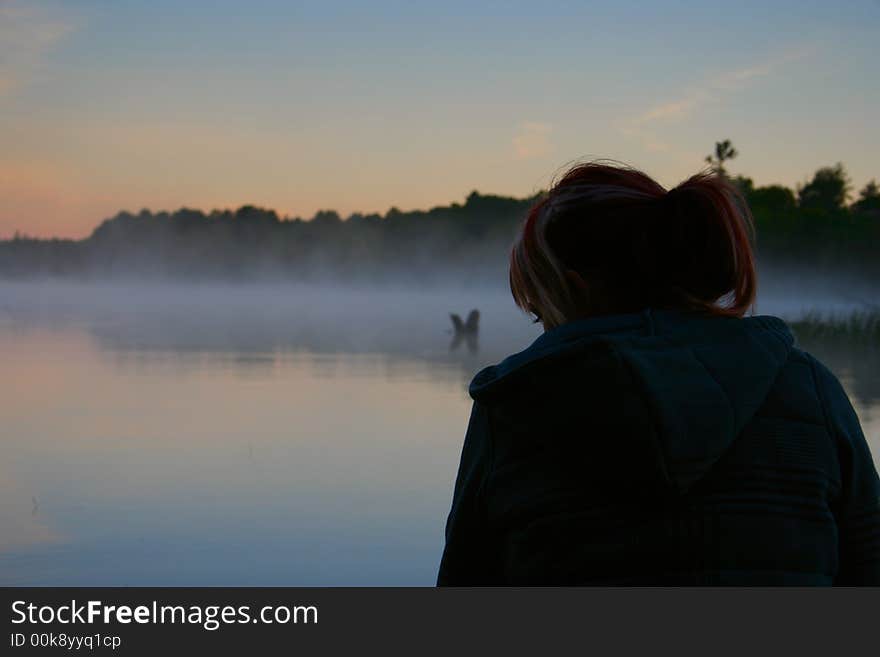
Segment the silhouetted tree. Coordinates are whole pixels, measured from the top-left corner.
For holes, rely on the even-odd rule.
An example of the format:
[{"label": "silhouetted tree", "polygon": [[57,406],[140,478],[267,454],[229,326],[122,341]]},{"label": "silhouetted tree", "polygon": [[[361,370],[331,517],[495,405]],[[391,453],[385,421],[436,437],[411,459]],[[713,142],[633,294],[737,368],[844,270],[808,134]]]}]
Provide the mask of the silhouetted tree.
[{"label": "silhouetted tree", "polygon": [[841,211],[845,208],[850,190],[850,183],[842,162],[830,167],[823,167],[816,171],[811,181],[799,187],[798,192],[798,203],[801,208],[831,212]]},{"label": "silhouetted tree", "polygon": [[853,205],[853,211],[859,214],[875,217],[880,217],[880,185],[872,178],[861,191],[858,199]]},{"label": "silhouetted tree", "polygon": [[723,176],[727,175],[724,165],[725,162],[734,158],[738,155],[738,151],[734,148],[730,139],[726,139],[716,143],[714,153],[706,156],[705,160],[717,174]]},{"label": "silhouetted tree", "polygon": [[314,225],[337,225],[341,223],[342,219],[336,211],[330,210],[319,210],[311,220]]},{"label": "silhouetted tree", "polygon": [[787,214],[792,212],[796,209],[797,203],[794,193],[791,189],[780,185],[771,185],[753,189],[747,196],[749,203],[752,208],[753,212],[764,212],[778,214]]}]

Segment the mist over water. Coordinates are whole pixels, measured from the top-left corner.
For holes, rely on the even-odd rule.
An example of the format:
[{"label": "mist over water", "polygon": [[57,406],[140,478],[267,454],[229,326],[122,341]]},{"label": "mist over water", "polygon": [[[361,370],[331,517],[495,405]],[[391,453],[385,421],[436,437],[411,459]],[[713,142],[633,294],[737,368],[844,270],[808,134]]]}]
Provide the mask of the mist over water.
[{"label": "mist over water", "polygon": [[[465,387],[475,371],[527,346],[541,330],[515,308],[503,284],[353,287],[293,284],[93,284],[47,281],[0,284],[0,353],[5,375],[0,394],[0,583],[31,585],[416,585],[433,583],[442,545],[444,524],[470,404]],[[757,310],[793,321],[814,315],[841,316],[875,307],[880,299],[867,283],[769,270],[763,279]],[[854,402],[876,457],[880,450],[880,356],[875,341],[812,336],[800,344],[826,362],[842,380]],[[465,317],[473,307],[481,311],[479,341],[454,345],[450,311]]]}]

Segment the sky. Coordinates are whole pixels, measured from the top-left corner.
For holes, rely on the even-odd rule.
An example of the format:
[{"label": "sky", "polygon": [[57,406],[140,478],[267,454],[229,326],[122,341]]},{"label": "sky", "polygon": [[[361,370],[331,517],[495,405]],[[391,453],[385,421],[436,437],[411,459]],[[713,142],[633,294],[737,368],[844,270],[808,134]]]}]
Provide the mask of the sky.
[{"label": "sky", "polygon": [[319,2],[120,0],[0,0],[0,239],[15,234],[80,238],[117,211],[232,208],[248,203],[307,218],[320,209],[385,213],[392,206],[406,210],[462,201],[471,190],[524,197],[544,188],[571,162],[600,157],[626,161],[670,185],[701,169],[715,141],[730,137],[740,154],[727,168],[763,184],[803,184],[818,167],[844,162],[856,191],[880,173],[880,86],[876,69],[880,39],[880,0],[692,2],[531,2],[423,1]]}]

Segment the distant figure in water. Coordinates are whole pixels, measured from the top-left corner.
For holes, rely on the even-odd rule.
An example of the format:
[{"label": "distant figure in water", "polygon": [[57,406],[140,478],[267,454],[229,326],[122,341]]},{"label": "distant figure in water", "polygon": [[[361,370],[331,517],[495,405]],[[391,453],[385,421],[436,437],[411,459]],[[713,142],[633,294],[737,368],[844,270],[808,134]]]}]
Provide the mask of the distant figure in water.
[{"label": "distant figure in water", "polygon": [[463,341],[471,353],[476,353],[478,349],[479,320],[480,314],[478,310],[472,309],[468,315],[466,321],[462,321],[461,317],[454,313],[450,313],[450,317],[453,325],[453,339],[450,345],[450,351],[456,351]]},{"label": "distant figure in water", "polygon": [[474,401],[446,528],[446,542],[438,577],[439,585],[880,585],[880,481],[857,417],[838,379],[814,357],[797,347],[789,327],[778,317],[748,315],[757,291],[750,216],[744,198],[725,178],[702,172],[668,191],[641,171],[602,162],[574,166],[531,210],[511,251],[510,284],[515,302],[545,329],[530,347],[476,374],[468,389]]}]

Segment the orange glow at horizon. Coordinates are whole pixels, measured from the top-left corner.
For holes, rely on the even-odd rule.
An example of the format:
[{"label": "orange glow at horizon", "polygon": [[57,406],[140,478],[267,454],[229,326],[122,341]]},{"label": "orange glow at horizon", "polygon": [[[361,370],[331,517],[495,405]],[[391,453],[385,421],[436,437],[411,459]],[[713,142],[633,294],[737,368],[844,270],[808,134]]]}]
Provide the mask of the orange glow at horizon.
[{"label": "orange glow at horizon", "polygon": [[319,210],[384,214],[393,206],[407,211],[460,202],[473,190],[522,198],[548,186],[556,173],[576,159],[611,158],[628,162],[670,186],[701,169],[715,141],[730,137],[740,154],[727,169],[752,178],[756,185],[781,184],[794,188],[821,167],[843,162],[856,192],[869,180],[878,177],[880,87],[874,84],[880,5],[855,2],[846,12],[784,0],[755,12],[738,5],[695,2],[673,8],[654,2],[638,2],[638,22],[627,3],[549,11],[534,3],[511,3],[502,16],[475,5],[413,7],[373,3],[368,10],[329,2],[272,5],[242,12],[224,6],[208,12],[200,3],[59,3],[52,0],[5,0],[0,13],[0,240],[19,233],[39,237],[81,238],[119,211],[235,208],[248,204],[274,209],[281,216],[309,218]]}]

